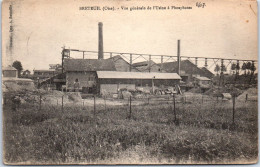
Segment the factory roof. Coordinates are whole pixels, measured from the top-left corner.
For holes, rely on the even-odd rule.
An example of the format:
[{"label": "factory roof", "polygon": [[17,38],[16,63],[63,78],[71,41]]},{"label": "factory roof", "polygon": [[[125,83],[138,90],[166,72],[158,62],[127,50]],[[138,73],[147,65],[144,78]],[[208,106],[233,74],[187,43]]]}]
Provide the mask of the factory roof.
[{"label": "factory roof", "polygon": [[65,71],[111,71],[116,70],[113,60],[109,59],[65,59],[64,62],[64,67]]},{"label": "factory roof", "polygon": [[128,72],[110,71],[97,71],[97,74],[98,78],[107,79],[172,79],[179,80],[182,78],[176,73],[158,73],[150,72],[152,73],[144,72]]},{"label": "factory roof", "polygon": [[11,66],[6,66],[8,67],[3,67],[2,70],[3,70],[6,71],[4,70],[13,71],[17,71],[17,69]]}]

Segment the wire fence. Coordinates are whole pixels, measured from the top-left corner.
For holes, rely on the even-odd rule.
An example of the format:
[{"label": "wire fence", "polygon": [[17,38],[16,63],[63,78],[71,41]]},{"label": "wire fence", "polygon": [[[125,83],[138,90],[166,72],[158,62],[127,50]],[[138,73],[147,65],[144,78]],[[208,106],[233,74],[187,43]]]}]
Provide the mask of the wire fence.
[{"label": "wire fence", "polygon": [[[230,108],[231,113],[232,111],[232,122],[235,123],[235,117],[237,101],[237,97],[232,96],[228,99],[220,97],[214,97],[206,95],[200,94],[193,96],[189,96],[185,95],[181,96],[166,96],[162,97],[160,96],[156,96],[141,98],[135,98],[132,96],[122,99],[117,99],[109,97],[100,97],[94,96],[84,99],[77,101],[69,100],[66,95],[59,96],[55,96],[45,95],[38,94],[33,96],[33,101],[32,99],[30,103],[26,102],[27,107],[31,107],[41,111],[44,107],[48,107],[50,111],[52,109],[59,110],[64,113],[66,110],[71,111],[71,108],[79,109],[83,110],[93,111],[93,116],[96,117],[96,112],[102,110],[106,111],[121,107],[129,112],[127,119],[131,119],[134,111],[134,107],[145,106],[150,105],[148,106],[159,105],[168,105],[172,106],[172,111],[174,115],[174,122],[178,123],[177,116],[177,107],[185,107],[186,104],[191,105],[196,104],[201,106],[206,105],[210,102],[210,105],[214,104],[213,108],[216,104],[231,101]],[[9,103],[12,107],[14,111],[19,110],[21,104],[21,100],[16,97],[11,97],[11,104],[9,99]],[[248,94],[246,94],[244,101],[245,102],[251,101]],[[8,97],[4,96],[4,105],[8,103]]]}]

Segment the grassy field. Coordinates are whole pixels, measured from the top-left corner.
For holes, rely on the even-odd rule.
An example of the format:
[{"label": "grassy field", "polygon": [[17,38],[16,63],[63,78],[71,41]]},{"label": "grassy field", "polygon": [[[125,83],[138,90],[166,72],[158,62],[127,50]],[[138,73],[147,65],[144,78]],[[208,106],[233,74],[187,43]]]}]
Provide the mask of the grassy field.
[{"label": "grassy field", "polygon": [[104,106],[96,106],[97,110],[94,116],[93,107],[71,106],[65,106],[64,111],[62,113],[60,107],[54,106],[43,105],[41,111],[29,104],[21,105],[18,111],[12,111],[11,107],[7,105],[3,107],[4,115],[4,157],[5,163],[13,164],[20,163],[48,164],[59,163],[88,163],[92,164],[99,163],[123,164],[130,163],[135,164],[140,163],[144,164],[201,163],[252,163],[256,162],[258,153],[257,102],[246,102],[236,104],[235,124],[232,123],[232,103],[228,101],[224,102],[209,101],[207,102],[197,101],[185,104],[181,103],[176,104],[177,121],[174,121],[174,116],[171,104],[157,105],[159,103],[139,106],[132,106],[132,116],[129,120],[129,110],[128,106],[107,106],[105,111]]}]

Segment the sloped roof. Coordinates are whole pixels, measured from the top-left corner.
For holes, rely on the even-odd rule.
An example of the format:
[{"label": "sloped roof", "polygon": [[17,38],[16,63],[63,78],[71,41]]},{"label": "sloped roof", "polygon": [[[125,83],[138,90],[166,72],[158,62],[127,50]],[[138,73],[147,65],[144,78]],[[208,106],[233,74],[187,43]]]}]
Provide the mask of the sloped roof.
[{"label": "sloped roof", "polygon": [[[193,63],[189,60],[184,60],[180,62],[181,67],[181,71],[185,71],[185,73],[190,74],[197,74],[211,78],[215,75],[213,74],[208,70],[207,72],[205,69],[202,69],[198,67]],[[175,72],[176,74],[178,66],[177,60],[176,62],[167,62],[163,63],[163,70],[165,70],[167,72]],[[161,63],[160,64],[161,66]]]},{"label": "sloped roof", "polygon": [[97,71],[97,74],[98,78],[109,79],[172,79],[179,80],[182,78],[176,73],[156,73],[152,72],[150,73],[134,72],[128,72],[110,71]]},{"label": "sloped roof", "polygon": [[118,55],[114,56],[107,59],[113,59],[113,61],[118,61],[116,60],[122,59],[128,63],[124,58],[121,57],[123,56]]},{"label": "sloped roof", "polygon": [[[121,55],[117,55],[109,58],[107,58],[113,60],[114,62],[115,63],[120,60],[123,60],[129,67],[130,65],[130,63],[124,59]],[[132,69],[138,71],[139,71],[136,67],[132,66]],[[118,70],[116,65],[115,64],[116,71],[121,71],[119,70]]]},{"label": "sloped roof", "polygon": [[[178,64],[178,62],[176,61],[174,62],[167,62],[163,63],[163,69],[168,72],[177,72]],[[187,66],[195,68],[197,70],[202,70],[199,68],[194,64],[188,60],[184,60],[180,62],[181,68],[181,70],[182,70],[186,72],[187,70],[187,68],[182,68],[183,67]],[[162,64],[160,63],[159,63],[160,65]],[[194,72],[193,70],[192,72]]]},{"label": "sloped roof", "polygon": [[116,69],[113,60],[109,59],[65,59],[64,62],[64,67],[65,71],[115,71]]},{"label": "sloped roof", "polygon": [[17,69],[11,66],[6,66],[8,67],[3,67],[2,70],[16,71],[17,71]]},{"label": "sloped roof", "polygon": [[215,75],[205,67],[200,68],[205,72],[208,77],[213,77]]}]

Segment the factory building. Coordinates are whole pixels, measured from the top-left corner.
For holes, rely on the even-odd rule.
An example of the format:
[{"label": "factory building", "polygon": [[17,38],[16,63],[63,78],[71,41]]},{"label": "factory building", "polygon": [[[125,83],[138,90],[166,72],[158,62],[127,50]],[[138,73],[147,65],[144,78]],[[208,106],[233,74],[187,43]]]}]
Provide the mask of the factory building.
[{"label": "factory building", "polygon": [[130,72],[116,71],[115,62],[111,59],[65,59],[64,64],[64,69],[66,72],[66,87],[67,91],[81,91],[84,93],[102,94],[102,92],[116,93],[118,89],[123,88],[132,89],[136,89],[136,87],[170,86],[173,87],[178,84],[181,78],[178,74],[174,73],[162,73]]},{"label": "factory building", "polygon": [[144,87],[148,88],[148,87],[153,89],[156,87],[162,88],[163,87],[174,87],[180,83],[181,78],[178,74],[174,73],[157,73],[153,72],[149,73],[143,72],[128,72],[108,71],[97,71],[97,89],[100,94],[111,93],[117,93],[118,90],[124,88],[132,90],[136,90],[138,88],[144,88]]}]

